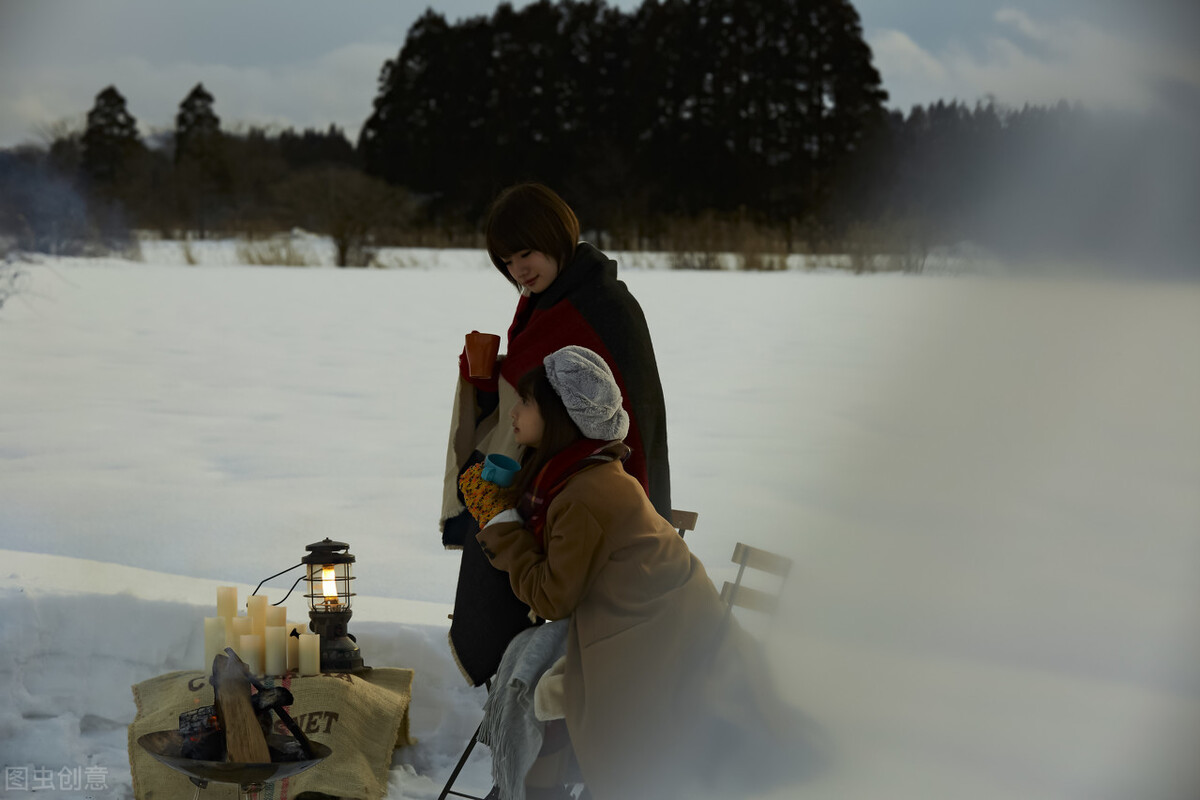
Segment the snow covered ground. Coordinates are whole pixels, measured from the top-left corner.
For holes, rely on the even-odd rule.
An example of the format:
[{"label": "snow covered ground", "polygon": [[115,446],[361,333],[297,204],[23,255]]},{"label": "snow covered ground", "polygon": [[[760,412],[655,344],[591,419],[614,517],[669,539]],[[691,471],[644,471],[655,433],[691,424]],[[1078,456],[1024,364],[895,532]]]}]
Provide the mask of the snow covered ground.
[{"label": "snow covered ground", "polygon": [[[647,311],[668,404],[675,507],[701,512],[690,544],[719,582],[737,540],[783,552],[797,560],[780,619],[769,631],[750,617],[745,623],[769,639],[778,675],[829,751],[826,767],[779,797],[992,800],[1195,800],[1200,783],[1200,286],[1180,284],[849,274],[833,271],[674,273],[643,256],[622,274]],[[441,549],[436,523],[452,385],[463,332],[505,330],[516,298],[478,251],[391,252],[400,270],[239,267],[228,244],[199,243],[201,266],[188,267],[168,245],[143,245],[144,262],[57,259],[29,265],[30,287],[0,312],[0,764],[58,786],[41,796],[131,797],[124,729],[135,715],[130,685],[168,670],[202,668],[202,618],[214,613],[216,585],[237,583],[243,597],[259,580],[297,562],[306,544],[328,536],[348,543],[358,560],[354,630],[369,664],[416,669],[411,722],[419,745],[396,752],[388,798],[434,798],[479,718],[483,693],[464,684],[444,645],[458,556]],[[486,748],[478,749],[461,786],[485,791],[489,784]],[[89,767],[104,786],[65,791],[59,773]],[[291,581],[281,577],[263,590],[280,597]],[[304,618],[303,602],[293,594],[288,618]],[[6,783],[0,798],[34,795]]]}]

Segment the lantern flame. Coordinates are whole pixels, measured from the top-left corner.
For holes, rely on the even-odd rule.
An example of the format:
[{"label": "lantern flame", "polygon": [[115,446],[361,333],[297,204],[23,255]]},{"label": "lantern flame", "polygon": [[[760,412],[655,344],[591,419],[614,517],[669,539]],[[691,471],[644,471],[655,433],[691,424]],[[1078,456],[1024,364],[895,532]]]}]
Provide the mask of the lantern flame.
[{"label": "lantern flame", "polygon": [[335,570],[332,565],[324,565],[322,569],[322,591],[326,605],[336,605],[338,601],[338,595],[336,583]]}]

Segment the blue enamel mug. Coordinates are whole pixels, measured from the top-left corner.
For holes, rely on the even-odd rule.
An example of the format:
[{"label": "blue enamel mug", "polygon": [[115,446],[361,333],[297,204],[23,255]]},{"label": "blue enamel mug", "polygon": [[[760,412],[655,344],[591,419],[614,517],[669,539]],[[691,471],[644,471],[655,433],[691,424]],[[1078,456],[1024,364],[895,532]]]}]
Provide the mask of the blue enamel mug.
[{"label": "blue enamel mug", "polygon": [[511,487],[517,473],[520,469],[520,465],[516,460],[501,454],[489,454],[484,461],[481,473],[483,479],[501,487]]}]

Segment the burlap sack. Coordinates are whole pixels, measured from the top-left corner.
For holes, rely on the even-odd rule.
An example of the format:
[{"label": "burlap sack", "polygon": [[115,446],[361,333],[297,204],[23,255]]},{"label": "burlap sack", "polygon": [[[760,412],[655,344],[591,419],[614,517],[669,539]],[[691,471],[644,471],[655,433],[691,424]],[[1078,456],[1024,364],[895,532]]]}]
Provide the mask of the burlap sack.
[{"label": "burlap sack", "polygon": [[[306,791],[359,800],[380,800],[386,793],[393,749],[415,743],[410,737],[408,716],[413,670],[376,668],[357,674],[329,674],[281,679],[281,685],[290,689],[296,701],[287,710],[310,739],[329,746],[333,754],[320,764],[297,775],[267,784],[258,800],[293,800]],[[195,788],[185,775],[157,761],[136,743],[141,735],[161,730],[176,730],[180,712],[213,703],[213,692],[205,674],[199,671],[179,671],[158,676],[132,687],[138,714],[128,730],[128,750],[136,800],[175,800],[193,795]],[[238,786],[210,782],[205,798],[238,797]],[[277,724],[280,734],[287,731]]]}]

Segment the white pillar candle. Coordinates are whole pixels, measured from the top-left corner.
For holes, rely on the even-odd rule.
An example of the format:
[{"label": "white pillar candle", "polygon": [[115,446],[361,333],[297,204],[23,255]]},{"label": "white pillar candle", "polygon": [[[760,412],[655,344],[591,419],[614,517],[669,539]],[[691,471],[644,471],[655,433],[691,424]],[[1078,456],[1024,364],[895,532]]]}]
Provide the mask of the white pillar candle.
[{"label": "white pillar candle", "polygon": [[203,671],[207,674],[211,673],[213,662],[217,654],[221,653],[225,647],[227,638],[226,627],[226,620],[223,616],[209,617],[204,619],[205,653]]},{"label": "white pillar candle", "polygon": [[238,652],[240,657],[254,675],[263,675],[265,670],[264,657],[264,642],[263,637],[256,634],[247,634],[241,636]]},{"label": "white pillar candle", "polygon": [[265,630],[267,623],[266,619],[268,603],[268,598],[264,595],[251,595],[247,600],[247,607],[248,615],[251,621],[252,632],[256,635],[265,637]]},{"label": "white pillar candle", "polygon": [[287,622],[286,618],[287,608],[283,606],[268,605],[266,609],[266,627],[273,627],[277,626],[281,627],[286,626]]},{"label": "white pillar candle", "polygon": [[228,635],[227,638],[228,646],[233,648],[240,656],[241,636],[253,633],[250,618],[243,616],[234,617],[229,620],[231,624],[227,631]]},{"label": "white pillar candle", "polygon": [[299,675],[315,675],[320,673],[320,636],[315,633],[301,633],[299,640],[298,654],[299,662]]},{"label": "white pillar candle", "polygon": [[283,626],[270,626],[266,627],[265,641],[264,666],[266,675],[275,676],[285,675],[287,671],[287,656],[286,631]]},{"label": "white pillar candle", "polygon": [[290,622],[286,626],[287,635],[286,637],[287,659],[287,666],[289,671],[298,670],[299,666],[299,636],[292,635],[294,631],[302,634],[307,631],[307,627],[304,623]]},{"label": "white pillar candle", "polygon": [[232,617],[237,615],[237,588],[234,586],[219,586],[217,589],[217,616],[222,617]]}]

